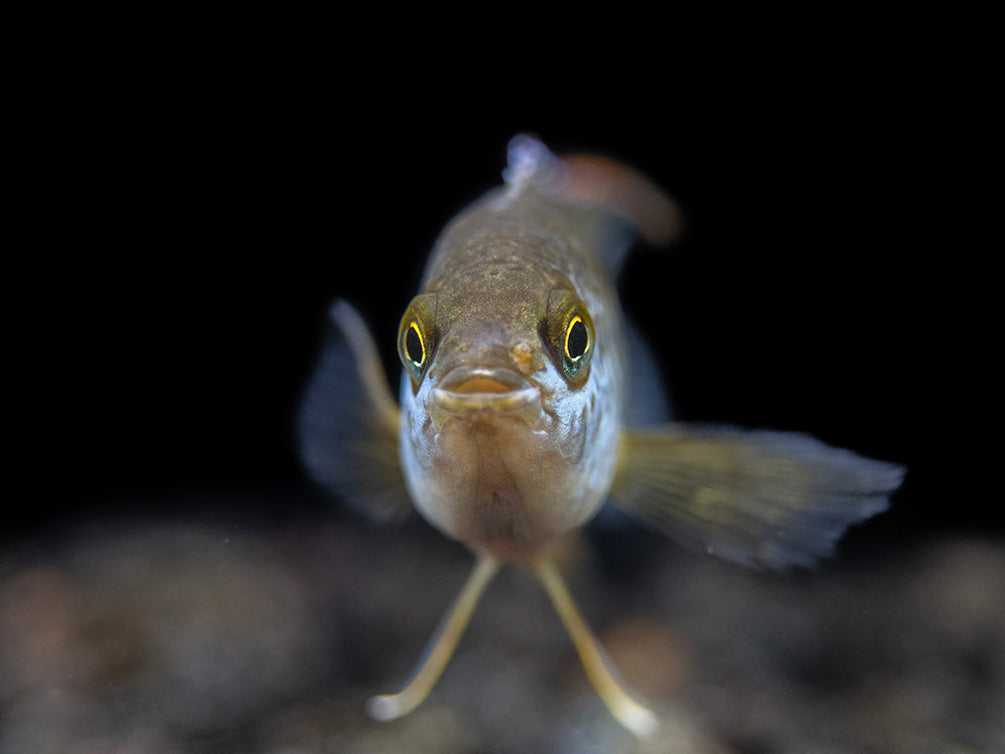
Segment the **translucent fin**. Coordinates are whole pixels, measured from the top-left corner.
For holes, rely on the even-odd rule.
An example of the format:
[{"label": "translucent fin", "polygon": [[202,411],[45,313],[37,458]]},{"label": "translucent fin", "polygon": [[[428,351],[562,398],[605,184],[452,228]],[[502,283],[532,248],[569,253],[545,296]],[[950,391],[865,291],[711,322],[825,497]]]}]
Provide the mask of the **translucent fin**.
[{"label": "translucent fin", "polygon": [[398,454],[400,412],[393,398],[375,345],[361,317],[348,303],[339,300],[330,309],[331,331],[301,405],[299,417],[299,445],[301,457],[312,477],[339,497],[371,517],[385,519],[403,516],[412,510]]},{"label": "translucent fin", "polygon": [[668,422],[672,415],[671,403],[661,382],[659,368],[653,355],[639,331],[630,322],[626,324],[624,333],[627,350],[627,370],[626,401],[622,422],[624,426],[631,428],[647,426]]},{"label": "translucent fin", "polygon": [[[639,332],[630,321],[625,326],[624,333],[627,350],[626,398],[622,419],[623,426],[627,428],[647,427],[671,421],[673,413],[672,403],[661,381],[659,367],[651,351]],[[637,527],[638,521],[610,504],[605,504],[590,524],[602,527],[621,528],[626,526]]]},{"label": "translucent fin", "polygon": [[507,165],[503,172],[503,177],[507,185],[507,191],[510,196],[515,196],[523,192],[530,183],[547,186],[551,184],[556,178],[560,169],[560,162],[540,140],[527,134],[519,134],[512,138],[507,146]]},{"label": "translucent fin", "polygon": [[657,186],[637,171],[613,160],[597,155],[577,154],[561,156],[565,174],[560,192],[562,196],[600,206],[630,222],[645,241],[656,246],[667,245],[677,238],[682,226],[682,215],[675,202]]},{"label": "translucent fin", "polygon": [[429,694],[455,650],[485,589],[499,569],[499,562],[487,556],[480,556],[472,572],[453,605],[444,616],[429,643],[412,678],[400,693],[370,697],[367,703],[367,712],[373,718],[382,721],[392,720],[407,714],[416,708]]},{"label": "translucent fin", "polygon": [[648,521],[681,543],[747,566],[781,569],[791,565],[812,566],[819,558],[830,555],[846,527],[887,509],[889,495],[900,486],[905,470],[894,464],[860,457],[849,451],[830,447],[812,437],[791,433],[666,425],[657,428],[625,431],[621,439],[619,465],[611,496],[612,503]]},{"label": "translucent fin", "polygon": [[658,719],[654,713],[634,699],[596,638],[582,617],[560,574],[550,559],[542,558],[534,563],[535,571],[572,640],[589,679],[602,700],[617,720],[627,729],[640,738],[651,735],[658,727]]},{"label": "translucent fin", "polygon": [[508,144],[508,168],[503,172],[511,193],[518,193],[530,182],[546,193],[569,200],[592,204],[628,221],[646,242],[656,245],[666,245],[678,237],[682,224],[682,215],[676,204],[665,192],[636,170],[608,158],[591,154],[569,154],[556,158],[538,138],[526,134],[518,134]]}]

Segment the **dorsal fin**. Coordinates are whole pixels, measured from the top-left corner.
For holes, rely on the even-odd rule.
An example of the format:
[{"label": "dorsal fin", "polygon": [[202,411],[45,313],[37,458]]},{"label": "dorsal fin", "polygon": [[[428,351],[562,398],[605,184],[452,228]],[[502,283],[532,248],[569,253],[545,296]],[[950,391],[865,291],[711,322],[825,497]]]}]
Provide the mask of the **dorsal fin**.
[{"label": "dorsal fin", "polygon": [[629,222],[646,242],[657,246],[666,245],[678,237],[682,224],[682,215],[676,204],[665,192],[636,170],[606,157],[590,154],[553,155],[542,142],[530,135],[520,134],[510,141],[508,149],[509,166],[504,174],[511,192],[518,192],[530,182],[541,191],[573,201],[583,202],[597,206]]}]

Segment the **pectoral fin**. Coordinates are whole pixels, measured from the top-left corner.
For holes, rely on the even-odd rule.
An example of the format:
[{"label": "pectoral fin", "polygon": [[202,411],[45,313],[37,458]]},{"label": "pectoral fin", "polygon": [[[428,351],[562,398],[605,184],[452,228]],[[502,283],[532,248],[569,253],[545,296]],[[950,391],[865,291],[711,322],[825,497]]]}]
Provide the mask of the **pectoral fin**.
[{"label": "pectoral fin", "polygon": [[627,363],[633,366],[627,373],[626,395],[627,399],[622,418],[623,426],[630,428],[648,426],[671,421],[673,408],[661,381],[659,368],[645,340],[633,324],[629,321],[624,328],[624,338],[628,355]]},{"label": "pectoral fin", "polygon": [[888,496],[901,484],[905,469],[894,464],[864,458],[801,434],[722,428],[697,428],[673,425],[622,432],[619,465],[611,496],[613,503],[651,523],[681,543],[747,566],[781,569],[791,565],[808,566],[831,553],[845,529],[888,508]]},{"label": "pectoral fin", "polygon": [[339,497],[369,516],[379,519],[397,518],[412,510],[398,455],[399,408],[392,396],[376,347],[361,317],[348,303],[339,300],[330,309],[331,331],[301,405],[299,419],[300,454],[312,477]]}]

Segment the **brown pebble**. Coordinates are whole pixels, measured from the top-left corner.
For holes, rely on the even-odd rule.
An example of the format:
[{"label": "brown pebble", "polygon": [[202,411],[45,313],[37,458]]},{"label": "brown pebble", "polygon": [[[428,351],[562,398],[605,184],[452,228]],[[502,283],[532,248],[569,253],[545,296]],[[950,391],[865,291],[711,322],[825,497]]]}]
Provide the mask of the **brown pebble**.
[{"label": "brown pebble", "polygon": [[601,637],[601,641],[614,664],[628,683],[641,694],[653,697],[666,695],[681,687],[685,682],[689,673],[689,651],[683,638],[667,627],[649,618],[639,617],[619,621],[607,629]]}]

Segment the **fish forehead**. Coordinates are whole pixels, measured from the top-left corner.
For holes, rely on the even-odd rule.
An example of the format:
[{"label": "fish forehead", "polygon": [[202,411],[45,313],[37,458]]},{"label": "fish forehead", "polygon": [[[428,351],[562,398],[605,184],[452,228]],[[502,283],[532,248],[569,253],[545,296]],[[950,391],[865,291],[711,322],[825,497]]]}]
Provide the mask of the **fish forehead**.
[{"label": "fish forehead", "polygon": [[614,299],[614,292],[589,245],[589,223],[582,223],[582,213],[555,221],[556,206],[537,196],[503,204],[491,198],[473,206],[445,230],[435,248],[426,273],[424,291],[437,294],[436,323],[441,340],[441,348],[452,354],[455,348],[463,352],[475,346],[500,349],[522,343],[534,350],[541,348],[540,328],[546,316],[549,293],[558,288],[575,291],[595,316],[602,315],[606,302]]},{"label": "fish forehead", "polygon": [[585,275],[593,279],[604,277],[604,272],[593,247],[600,213],[581,207],[571,211],[568,205],[530,191],[513,200],[505,200],[494,193],[471,206],[449,225],[438,240],[426,270],[424,282],[427,289],[442,286],[443,282],[474,268],[493,263],[511,267],[526,266],[548,279],[565,278],[576,283]]},{"label": "fish forehead", "polygon": [[441,342],[433,362],[442,369],[444,362],[486,359],[490,351],[498,352],[493,360],[498,361],[500,354],[519,345],[522,351],[539,351],[543,345],[539,332],[546,313],[548,296],[554,285],[540,266],[523,262],[488,260],[481,264],[468,268],[452,276],[438,291],[436,324]]},{"label": "fish forehead", "polygon": [[572,285],[561,278],[553,267],[531,255],[486,255],[474,264],[456,268],[450,274],[440,277],[426,291],[437,294],[437,324],[444,325],[466,315],[490,313],[506,316],[513,321],[535,322],[545,315],[548,295],[555,287]]}]

